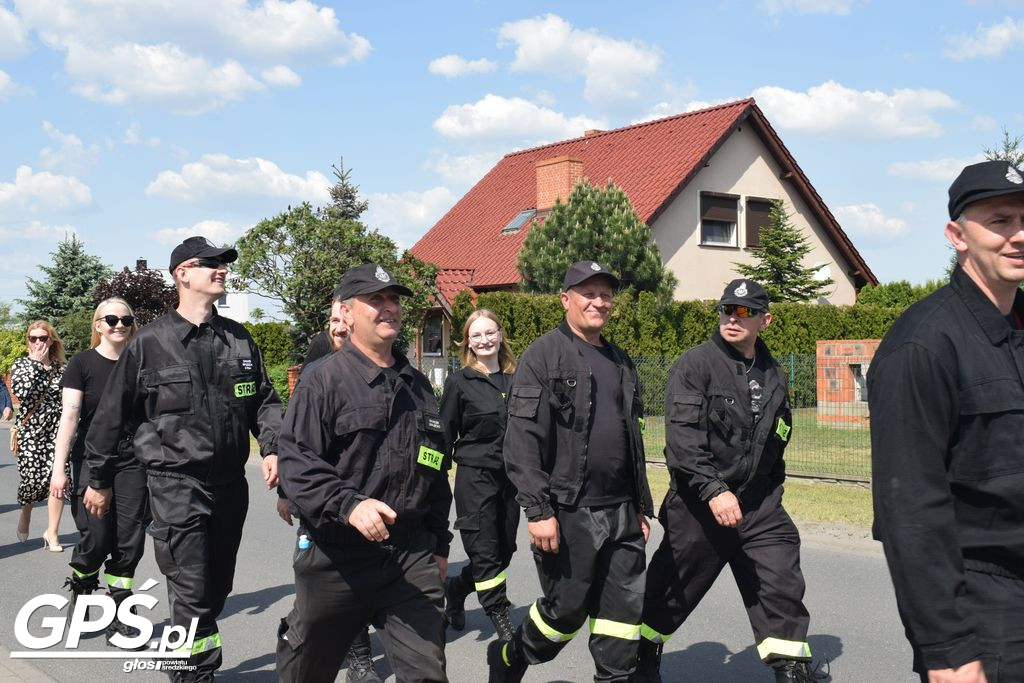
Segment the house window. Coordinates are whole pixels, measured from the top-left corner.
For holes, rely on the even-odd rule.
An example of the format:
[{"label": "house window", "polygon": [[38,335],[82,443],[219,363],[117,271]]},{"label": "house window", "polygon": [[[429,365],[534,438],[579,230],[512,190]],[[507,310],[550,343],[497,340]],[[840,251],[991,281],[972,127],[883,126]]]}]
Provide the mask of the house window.
[{"label": "house window", "polygon": [[737,247],[738,200],[737,196],[706,192],[701,192],[700,197],[701,227],[701,245]]},{"label": "house window", "polygon": [[225,294],[218,298],[216,306],[224,307],[228,306],[227,299],[227,294]]},{"label": "house window", "polygon": [[427,314],[424,322],[421,334],[421,356],[438,356],[442,355],[443,338],[442,317],[441,312]]},{"label": "house window", "polygon": [[745,217],[746,229],[746,247],[759,247],[761,231],[770,225],[770,213],[774,200],[759,198],[748,198],[746,202],[746,213]]},{"label": "house window", "polygon": [[531,208],[522,211],[518,214],[504,227],[502,229],[500,234],[509,234],[518,232],[530,219],[534,217],[537,212],[536,209]]}]

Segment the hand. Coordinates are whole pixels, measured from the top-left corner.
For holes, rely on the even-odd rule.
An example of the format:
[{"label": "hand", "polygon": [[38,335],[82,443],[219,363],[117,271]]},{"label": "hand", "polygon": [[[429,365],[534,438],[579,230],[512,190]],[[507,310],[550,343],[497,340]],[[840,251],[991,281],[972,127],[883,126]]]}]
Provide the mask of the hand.
[{"label": "hand", "polygon": [[730,491],[725,491],[712,498],[709,502],[710,508],[717,522],[722,526],[731,528],[736,527],[743,517],[737,497]]},{"label": "hand", "polygon": [[277,513],[289,526],[293,526],[293,519],[289,507],[289,503],[287,499],[278,497],[276,505]]},{"label": "hand", "polygon": [[83,502],[88,512],[101,520],[109,508],[112,497],[112,488],[106,488],[97,490],[88,486],[83,497]]},{"label": "hand", "polygon": [[435,554],[434,558],[439,570],[440,579],[443,584],[447,575],[448,563],[448,559],[440,555]]},{"label": "hand", "polygon": [[559,549],[559,527],[556,517],[552,517],[534,522],[528,522],[528,528],[531,545],[545,552],[557,553]]},{"label": "hand", "polygon": [[262,459],[261,467],[264,479],[268,489],[275,487],[278,483],[278,467],[277,469],[278,458],[277,454],[269,454]]},{"label": "hand", "polygon": [[50,496],[57,498],[63,498],[68,484],[67,476],[63,469],[52,473],[51,478],[49,492]]},{"label": "hand", "polygon": [[27,356],[31,360],[45,364],[48,357],[49,348],[48,345],[34,344],[32,348],[28,352]]},{"label": "hand", "polygon": [[650,534],[650,524],[643,513],[639,513],[638,515],[642,531],[644,537],[645,543],[649,540]]},{"label": "hand", "polygon": [[355,506],[348,519],[349,525],[356,529],[368,540],[372,542],[381,542],[389,538],[388,525],[394,524],[397,518],[397,513],[385,503],[376,499],[365,499]]},{"label": "hand", "polygon": [[954,669],[928,670],[928,679],[929,683],[987,683],[987,679],[980,661],[973,661]]},{"label": "hand", "polygon": [[11,419],[12,413],[12,407],[5,407],[2,412],[2,416],[0,417],[3,421],[7,421]]}]

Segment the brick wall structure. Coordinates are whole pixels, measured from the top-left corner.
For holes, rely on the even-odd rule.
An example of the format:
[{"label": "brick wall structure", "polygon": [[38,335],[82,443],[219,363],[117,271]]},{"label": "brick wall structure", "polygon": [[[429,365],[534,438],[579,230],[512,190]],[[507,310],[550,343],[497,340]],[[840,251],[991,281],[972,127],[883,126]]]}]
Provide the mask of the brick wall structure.
[{"label": "brick wall structure", "polygon": [[872,358],[877,350],[880,340],[818,340],[816,354],[817,420],[818,424],[836,427],[865,427],[869,419],[866,380]]},{"label": "brick wall structure", "polygon": [[539,211],[553,207],[556,199],[560,199],[563,204],[567,202],[569,194],[578,183],[583,180],[583,160],[569,156],[562,156],[536,162],[536,204],[535,208]]}]

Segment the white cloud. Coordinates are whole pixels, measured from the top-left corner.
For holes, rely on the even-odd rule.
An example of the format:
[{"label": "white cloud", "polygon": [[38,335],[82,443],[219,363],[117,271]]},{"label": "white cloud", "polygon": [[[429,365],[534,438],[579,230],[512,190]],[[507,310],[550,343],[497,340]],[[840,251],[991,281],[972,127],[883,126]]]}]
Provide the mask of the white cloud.
[{"label": "white cloud", "polygon": [[0,102],[13,95],[18,91],[18,87],[7,73],[0,69]]},{"label": "white cloud", "polygon": [[43,168],[50,170],[60,170],[72,173],[81,173],[95,164],[99,153],[99,146],[94,143],[88,146],[84,145],[80,138],[73,134],[60,131],[48,121],[44,121],[42,127],[49,137],[60,145],[55,149],[48,146],[43,148],[40,152],[40,163]]},{"label": "white cloud", "polygon": [[857,0],[759,0],[758,5],[762,10],[771,14],[791,13],[802,14],[821,14],[848,15]]},{"label": "white cloud", "polygon": [[474,74],[491,73],[497,69],[497,64],[485,58],[474,60],[468,60],[460,56],[452,54],[432,60],[427,67],[430,73],[448,78],[454,78]]},{"label": "white cloud", "polygon": [[422,192],[370,193],[366,196],[370,207],[367,213],[367,225],[393,238],[401,248],[411,247],[455,202],[456,198],[450,190],[444,187],[436,187]]},{"label": "white cloud", "polygon": [[14,183],[0,182],[0,211],[8,221],[20,215],[57,211],[75,210],[87,207],[92,203],[91,190],[87,185],[73,176],[59,175],[45,171],[36,173],[27,164],[17,167]]},{"label": "white cloud", "polygon": [[499,29],[499,46],[515,43],[515,59],[510,67],[514,71],[530,71],[562,76],[581,76],[586,79],[583,94],[586,100],[597,106],[609,107],[641,101],[647,97],[653,80],[661,66],[661,58],[656,50],[638,41],[629,41],[606,37],[593,30],[578,29],[557,15],[549,14],[541,17],[505,23]]},{"label": "white cloud", "polygon": [[448,106],[439,118],[434,121],[433,126],[438,133],[451,139],[464,140],[491,140],[514,139],[536,144],[580,136],[588,129],[608,127],[605,121],[584,116],[568,117],[556,111],[542,107],[521,98],[508,98],[488,93],[484,98],[474,103]]},{"label": "white cloud", "polygon": [[125,131],[121,139],[122,143],[128,145],[141,145],[156,146],[160,144],[160,139],[157,137],[150,137],[144,140],[141,135],[142,125],[135,121]]},{"label": "white cloud", "polygon": [[[0,223],[0,243],[16,243],[23,246],[26,242],[44,242],[51,244],[58,242],[69,236],[78,234],[76,228],[70,224],[49,224],[43,223],[38,220],[32,220],[25,222]],[[0,270],[0,272],[29,274],[34,270],[34,263],[39,262],[46,263],[49,259],[44,255],[35,255],[24,260],[17,260],[9,254],[9,250],[5,249],[7,256],[4,260],[7,267]]]},{"label": "white cloud", "polygon": [[1005,17],[1001,22],[988,26],[979,25],[973,34],[968,36],[958,35],[948,39],[950,46],[944,51],[945,55],[951,59],[959,61],[977,58],[995,59],[1011,49],[1024,46],[1024,19],[1016,20],[1010,17]]},{"label": "white cloud", "polygon": [[779,128],[819,134],[840,133],[859,138],[884,139],[911,137],[938,137],[942,132],[942,127],[932,116],[933,111],[958,107],[954,99],[941,91],[925,89],[896,89],[890,94],[875,90],[858,91],[833,81],[827,81],[802,93],[773,86],[758,87],[752,94],[773,124]]},{"label": "white cloud", "polygon": [[286,66],[280,65],[262,71],[261,76],[265,82],[271,85],[290,87],[296,87],[301,85],[301,77],[291,69]]},{"label": "white cloud", "polygon": [[225,244],[232,243],[240,237],[246,230],[244,226],[217,220],[203,220],[191,226],[161,229],[154,234],[156,241],[162,244],[173,245],[179,244],[185,239],[192,236],[202,236],[217,244]]},{"label": "white cloud", "polygon": [[206,154],[199,161],[184,164],[179,172],[164,170],[146,188],[145,193],[149,196],[161,196],[184,202],[203,203],[217,203],[226,197],[245,198],[260,197],[299,201],[310,201],[317,204],[329,203],[328,189],[331,184],[323,174],[315,171],[307,171],[304,177],[285,172],[273,162],[259,158],[235,159],[223,154]]},{"label": "white cloud", "polygon": [[482,178],[498,161],[503,156],[503,152],[486,152],[480,153],[454,156],[444,153],[425,164],[426,168],[434,171],[450,186],[461,188],[466,188],[474,184]]},{"label": "white cloud", "polygon": [[839,222],[847,233],[854,237],[873,242],[885,242],[894,241],[905,235],[908,230],[908,225],[904,220],[886,216],[876,204],[863,204],[835,207],[834,212]]},{"label": "white cloud", "polygon": [[24,54],[28,48],[28,41],[27,32],[18,17],[13,13],[4,7],[0,5],[0,58],[12,58]]},{"label": "white cloud", "polygon": [[984,160],[984,154],[979,154],[966,158],[958,158],[948,157],[931,160],[892,163],[886,169],[888,174],[895,176],[916,180],[947,185],[952,182],[964,167]]}]

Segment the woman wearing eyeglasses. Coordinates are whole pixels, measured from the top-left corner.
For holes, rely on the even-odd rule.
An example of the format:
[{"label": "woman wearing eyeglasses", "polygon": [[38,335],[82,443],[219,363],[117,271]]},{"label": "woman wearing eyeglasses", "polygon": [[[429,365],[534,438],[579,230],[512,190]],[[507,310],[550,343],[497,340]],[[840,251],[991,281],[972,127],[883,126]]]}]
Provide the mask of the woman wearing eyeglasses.
[{"label": "woman wearing eyeglasses", "polygon": [[[51,499],[62,499],[69,490],[72,494],[72,514],[81,536],[70,561],[72,572],[65,585],[72,589],[71,611],[77,598],[99,588],[99,569],[105,563],[105,586],[118,605],[131,594],[135,569],[142,557],[144,542],[143,525],[147,510],[144,469],[134,458],[130,441],[125,442],[114,476],[114,495],[110,513],[99,519],[85,509],[82,498],[90,479],[85,457],[85,438],[106,382],[127,342],[138,331],[133,312],[127,302],[119,298],[110,298],[101,302],[94,310],[90,348],[74,356],[65,370],[62,386],[63,407],[56,439],[55,457],[50,482]],[[132,637],[132,631],[116,618],[107,628],[107,639],[119,632]],[[69,455],[71,463],[72,477],[70,482],[66,474]]]},{"label": "woman wearing eyeglasses", "polygon": [[513,634],[506,591],[506,570],[516,549],[515,542],[519,519],[519,506],[515,499],[516,489],[506,475],[502,453],[502,443],[506,422],[506,398],[516,366],[515,358],[503,337],[500,324],[494,312],[480,308],[469,315],[463,329],[460,358],[463,368],[448,377],[440,405],[440,414],[453,449],[453,457],[457,465],[454,490],[457,517],[454,527],[459,530],[469,562],[459,575],[448,578],[445,583],[447,621],[457,630],[465,628],[464,601],[474,591],[501,639],[510,640]]},{"label": "woman wearing eyeglasses", "polygon": [[30,324],[26,333],[27,357],[16,359],[11,369],[11,390],[21,403],[15,423],[17,434],[17,464],[20,480],[16,498],[21,510],[17,533],[18,539],[23,542],[28,539],[32,508],[37,501],[48,500],[48,525],[43,535],[44,547],[57,553],[62,550],[58,537],[58,529],[64,503],[63,498],[48,497],[51,470],[54,459],[54,443],[60,411],[60,387],[65,359],[63,343],[49,322],[39,320]]}]

